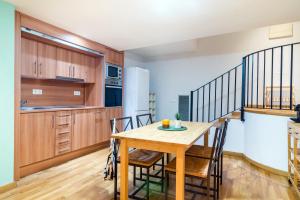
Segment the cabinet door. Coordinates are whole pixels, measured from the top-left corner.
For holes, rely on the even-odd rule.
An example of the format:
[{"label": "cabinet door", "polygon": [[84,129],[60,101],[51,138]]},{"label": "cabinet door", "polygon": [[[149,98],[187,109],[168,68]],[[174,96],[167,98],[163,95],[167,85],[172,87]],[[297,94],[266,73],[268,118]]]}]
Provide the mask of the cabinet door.
[{"label": "cabinet door", "polygon": [[27,165],[44,160],[54,157],[55,145],[55,112],[46,112],[44,113],[35,113],[21,114],[21,128],[20,141],[21,139],[20,146],[20,165],[23,166]]},{"label": "cabinet door", "polygon": [[[111,108],[106,108],[105,111],[106,112],[105,117],[105,122],[106,130],[103,135],[103,140],[106,141],[110,140],[112,132],[111,126],[110,124],[110,120],[114,118],[121,118],[122,116],[122,107],[113,107]],[[123,125],[122,123],[118,123],[117,125],[117,129],[120,131],[123,130]]]},{"label": "cabinet door", "polygon": [[88,145],[86,133],[87,127],[86,119],[87,117],[85,110],[78,110],[72,112],[73,122],[73,128],[72,147],[72,151],[80,149]]},{"label": "cabinet door", "polygon": [[71,51],[65,49],[59,48],[57,48],[57,63],[56,76],[67,77],[72,77],[71,74],[72,67],[71,66]]},{"label": "cabinet door", "polygon": [[84,55],[76,52],[72,52],[72,62],[71,77],[79,79],[83,79],[85,78],[84,75]]},{"label": "cabinet door", "polygon": [[123,62],[123,54],[118,52],[111,49],[109,49],[106,54],[106,62],[113,64],[115,64],[120,66],[124,65],[122,64]]},{"label": "cabinet door", "polygon": [[84,71],[84,76],[85,82],[90,83],[95,83],[96,69],[96,58],[95,58],[91,56],[84,55],[84,61],[83,65]]},{"label": "cabinet door", "polygon": [[32,78],[36,78],[37,76],[37,42],[35,41],[24,38],[22,38],[21,41],[21,74],[23,77]]},{"label": "cabinet door", "polygon": [[95,110],[91,109],[92,110],[87,110],[86,113],[87,113],[86,115],[87,131],[86,129],[87,141],[87,146],[93,145],[96,144],[96,137],[95,133],[96,134],[95,130],[96,126],[95,121]]},{"label": "cabinet door", "polygon": [[55,79],[56,77],[57,57],[57,51],[56,47],[42,43],[38,43],[38,77],[44,79]]},{"label": "cabinet door", "polygon": [[108,124],[109,126],[109,119],[107,117],[106,113],[106,109],[100,109],[96,111],[96,143],[100,143],[109,140],[109,129],[110,131]]}]

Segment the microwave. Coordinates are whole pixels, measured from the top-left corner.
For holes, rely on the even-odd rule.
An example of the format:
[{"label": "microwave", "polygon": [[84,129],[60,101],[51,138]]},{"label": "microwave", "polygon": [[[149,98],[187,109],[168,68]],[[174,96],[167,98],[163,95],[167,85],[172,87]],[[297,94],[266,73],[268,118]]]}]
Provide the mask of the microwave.
[{"label": "microwave", "polygon": [[120,66],[107,63],[106,66],[106,79],[122,79],[122,67]]}]

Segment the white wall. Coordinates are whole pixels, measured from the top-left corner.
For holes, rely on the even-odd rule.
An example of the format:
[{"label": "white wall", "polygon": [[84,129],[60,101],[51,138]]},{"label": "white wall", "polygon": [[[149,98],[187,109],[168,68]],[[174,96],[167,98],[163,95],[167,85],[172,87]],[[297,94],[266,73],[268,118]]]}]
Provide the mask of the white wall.
[{"label": "white wall", "polygon": [[[262,49],[279,45],[291,43],[300,41],[300,22],[294,22],[294,36],[290,38],[286,38],[273,40],[268,40],[269,27],[260,28],[254,30],[211,37],[198,40],[198,50],[191,53],[187,53],[164,56],[139,59],[139,64],[150,70],[150,91],[157,93],[157,116],[159,120],[166,117],[172,118],[178,109],[178,95],[188,95],[191,89],[195,89],[242,62],[242,57],[248,53]],[[295,69],[295,73],[300,75],[300,68],[296,67],[300,64],[300,56],[298,56]],[[274,82],[278,83],[277,70],[275,66],[275,73]],[[299,83],[300,79],[296,79],[295,85],[300,85]],[[300,93],[300,88],[298,88],[297,93]]]},{"label": "white wall", "polygon": [[244,150],[244,154],[251,159],[268,166],[285,171],[287,171],[288,161],[287,155],[288,157],[287,136],[287,123],[290,119],[287,117],[265,115],[250,113],[246,113],[245,118],[246,120],[244,124],[245,142]]},{"label": "white wall", "polygon": [[125,68],[132,67],[143,67],[141,68],[145,67],[145,64],[143,60],[140,56],[125,51],[124,66]]},{"label": "white wall", "polygon": [[[128,62],[150,70],[150,91],[157,94],[157,114],[158,119],[167,118],[173,118],[178,109],[178,95],[189,95],[190,90],[198,87],[233,67],[241,62],[242,57],[248,53],[274,46],[297,42],[300,42],[300,22],[294,23],[294,37],[274,40],[268,40],[268,27],[258,29],[246,32],[229,34],[202,39],[198,41],[198,52],[155,57],[147,58],[142,58],[138,57],[138,61],[134,63],[131,59],[136,59],[131,56]],[[229,125],[227,138],[224,150],[243,153],[248,157],[253,160],[264,165],[280,170],[287,171],[287,144],[286,129],[288,118],[283,117],[246,113],[246,120],[244,123],[238,120],[232,120]],[[300,66],[300,54],[296,52],[297,65],[294,66],[296,77],[294,84],[300,86]],[[196,143],[203,143],[202,139]],[[278,81],[278,76],[274,81]]]},{"label": "white wall", "polygon": [[[245,112],[245,122],[241,122],[240,120],[232,120],[229,122],[226,139],[225,143],[224,150],[238,153],[242,153],[249,158],[259,163],[272,168],[284,171],[287,171],[288,162],[287,151],[288,147],[287,142],[287,124],[290,118],[286,117],[249,113]],[[214,130],[212,128],[209,140],[209,144],[212,145],[213,137]],[[195,143],[198,144],[203,144],[203,137]]]},{"label": "white wall", "polygon": [[[240,62],[237,58],[241,57],[241,54],[232,54],[228,55],[222,55],[199,57],[183,58],[168,60],[157,61],[149,63],[146,63],[146,67],[150,70],[150,91],[156,93],[157,97],[157,115],[158,119],[166,118],[174,118],[175,113],[178,111],[178,95],[190,95],[190,90],[196,88],[216,77]],[[224,63],[229,63],[231,64],[224,65]]]}]

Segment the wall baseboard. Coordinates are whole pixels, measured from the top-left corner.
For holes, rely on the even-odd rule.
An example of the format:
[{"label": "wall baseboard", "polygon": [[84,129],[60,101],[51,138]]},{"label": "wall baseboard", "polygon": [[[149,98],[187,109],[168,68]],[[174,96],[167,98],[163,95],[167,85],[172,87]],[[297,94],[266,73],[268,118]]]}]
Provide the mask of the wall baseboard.
[{"label": "wall baseboard", "polygon": [[0,194],[8,191],[12,189],[17,187],[17,183],[16,182],[12,182],[12,183],[7,184],[3,186],[0,186]]},{"label": "wall baseboard", "polygon": [[259,168],[274,174],[277,175],[281,176],[288,177],[288,172],[281,170],[276,169],[265,165],[257,162],[246,156],[245,154],[237,152],[225,151],[224,150],[224,155],[238,157],[243,159],[249,163]]}]

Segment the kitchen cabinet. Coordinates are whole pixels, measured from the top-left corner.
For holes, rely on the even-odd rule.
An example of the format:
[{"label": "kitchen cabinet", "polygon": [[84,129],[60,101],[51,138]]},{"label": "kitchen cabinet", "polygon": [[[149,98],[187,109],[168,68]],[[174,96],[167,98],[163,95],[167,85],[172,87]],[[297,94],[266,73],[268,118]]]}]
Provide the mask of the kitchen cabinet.
[{"label": "kitchen cabinet", "polygon": [[[116,118],[121,118],[122,116],[122,108],[120,107],[116,107],[114,108],[110,108],[100,109],[96,110],[96,143],[104,142],[106,141],[110,141],[112,132],[110,122],[111,119]],[[119,127],[117,128],[121,128],[123,127]]]},{"label": "kitchen cabinet", "polygon": [[57,55],[58,58],[57,63],[57,68],[56,75],[62,77],[80,79],[84,80],[84,82],[90,83],[94,83],[95,81],[95,75],[96,65],[95,67],[96,58],[83,54],[64,49],[60,48],[58,48]]},{"label": "kitchen cabinet", "polygon": [[37,42],[35,41],[24,38],[22,38],[21,41],[21,73],[22,77],[31,78],[36,78],[37,76]]},{"label": "kitchen cabinet", "polygon": [[95,111],[93,110],[77,110],[72,112],[73,122],[73,127],[72,146],[72,150],[76,150],[95,144]]},{"label": "kitchen cabinet", "polygon": [[27,38],[22,38],[21,46],[21,55],[22,59],[21,66],[21,73],[22,77],[30,78],[49,79],[55,79],[56,77],[56,47],[32,40],[26,39]]},{"label": "kitchen cabinet", "polygon": [[54,157],[55,130],[55,112],[46,112],[42,113],[31,113],[21,114],[21,124],[20,128],[21,132],[20,137],[20,166],[24,166]]},{"label": "kitchen cabinet", "polygon": [[85,75],[84,58],[85,56],[86,55],[75,52],[72,52],[71,55],[71,62],[72,60],[71,66],[72,78],[81,79],[85,80],[86,76]]},{"label": "kitchen cabinet", "polygon": [[83,80],[84,78],[85,82],[90,83],[95,83],[96,71],[96,58],[91,56],[83,55],[84,56],[83,61],[83,65],[84,75]]},{"label": "kitchen cabinet", "polygon": [[95,136],[96,143],[99,143],[110,140],[110,134],[109,119],[107,118],[107,114],[106,109],[99,109],[97,110],[96,111],[96,118],[95,116],[96,123],[95,121],[96,127],[96,138]]},{"label": "kitchen cabinet", "polygon": [[73,51],[39,42],[26,38],[22,38],[21,47],[21,54],[22,59],[21,64],[21,73],[22,77],[28,78],[45,79],[56,79],[58,77],[80,79],[87,83],[95,83],[96,71],[96,58],[92,56],[87,55]]},{"label": "kitchen cabinet", "polygon": [[56,76],[71,78],[72,76],[71,62],[71,58],[72,52],[68,50],[61,48],[57,48],[57,61]]},{"label": "kitchen cabinet", "polygon": [[57,58],[56,56],[57,50],[55,46],[49,45],[42,43],[38,43],[38,78],[47,79],[54,79],[56,78],[56,74]]},{"label": "kitchen cabinet", "polygon": [[56,141],[55,151],[55,155],[61,155],[70,152],[72,147],[72,116],[71,111],[60,111],[56,112],[56,137],[55,141]]},{"label": "kitchen cabinet", "polygon": [[95,110],[93,109],[88,109],[90,110],[86,110],[86,122],[87,126],[86,133],[87,141],[87,145],[85,146],[90,146],[96,144],[96,132],[95,132],[96,127],[95,120],[96,122],[95,115]]},{"label": "kitchen cabinet", "polygon": [[53,159],[56,157],[97,144],[110,141],[111,136],[110,119],[122,117],[122,107],[116,107],[112,108],[81,109],[71,110],[55,111],[35,112],[21,113],[20,156],[20,165],[23,167],[49,159]]},{"label": "kitchen cabinet", "polygon": [[115,51],[111,49],[107,49],[107,52],[105,56],[106,62],[109,63],[121,66],[123,66],[123,54],[119,52]]}]

